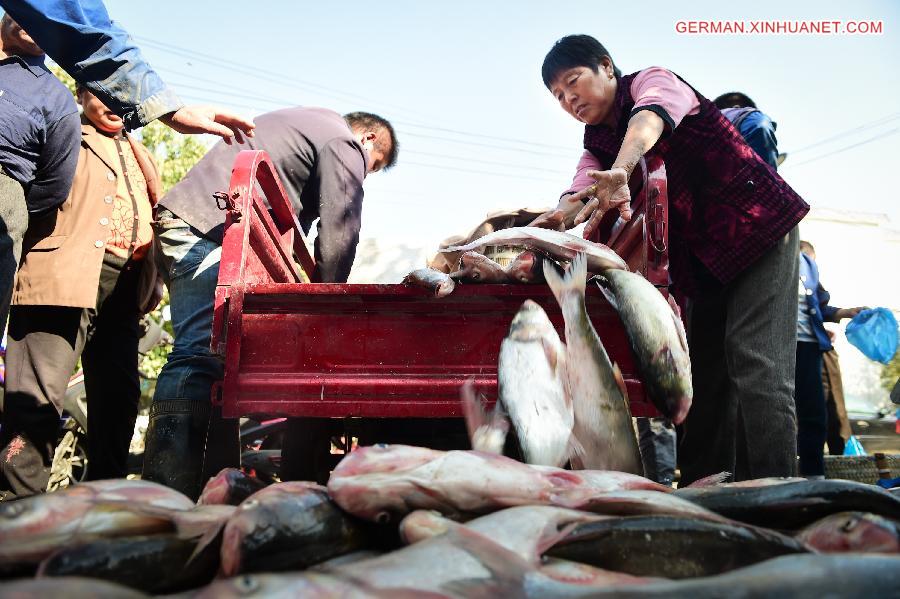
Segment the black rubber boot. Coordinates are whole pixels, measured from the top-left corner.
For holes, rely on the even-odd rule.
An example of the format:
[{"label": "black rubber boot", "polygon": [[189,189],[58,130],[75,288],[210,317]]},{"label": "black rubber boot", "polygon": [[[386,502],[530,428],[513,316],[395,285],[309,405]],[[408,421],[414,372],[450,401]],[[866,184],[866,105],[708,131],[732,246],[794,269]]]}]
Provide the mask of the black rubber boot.
[{"label": "black rubber boot", "polygon": [[204,483],[203,472],[204,453],[210,416],[210,403],[185,400],[162,400],[153,402],[150,411],[148,428],[146,434],[142,478],[165,485],[182,493],[195,501],[199,498]]}]

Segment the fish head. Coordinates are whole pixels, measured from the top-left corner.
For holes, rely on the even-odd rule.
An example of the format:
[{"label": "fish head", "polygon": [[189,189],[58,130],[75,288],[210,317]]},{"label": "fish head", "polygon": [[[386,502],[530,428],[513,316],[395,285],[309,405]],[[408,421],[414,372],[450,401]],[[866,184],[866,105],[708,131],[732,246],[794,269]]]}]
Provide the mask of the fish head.
[{"label": "fish head", "polygon": [[91,500],[87,498],[66,498],[58,496],[40,494],[14,501],[8,501],[0,502],[0,528],[4,541],[27,538],[43,534],[53,529],[68,520],[75,519],[87,512],[91,506]]},{"label": "fish head", "polygon": [[239,470],[232,468],[226,468],[210,479],[204,487],[198,502],[201,505],[223,505],[229,502],[230,489],[241,473]]},{"label": "fish head", "polygon": [[507,280],[507,274],[500,265],[486,256],[478,252],[472,251],[464,253],[461,257],[459,263],[458,270],[450,275],[454,279],[473,282],[503,282]]},{"label": "fish head", "polygon": [[553,325],[543,308],[533,300],[527,299],[522,305],[511,323],[508,338],[518,341],[536,341],[548,337],[554,337],[557,341],[559,338]]},{"label": "fish head", "polygon": [[305,572],[301,574],[246,574],[216,581],[205,587],[195,596],[199,599],[227,599],[249,597],[307,597],[313,599],[322,599],[332,597],[358,596],[359,591],[354,584],[331,575],[322,573]]},{"label": "fish head", "polygon": [[537,253],[531,250],[528,250],[518,255],[509,265],[506,270],[507,275],[511,278],[522,283],[529,283],[542,280],[542,259]]},{"label": "fish head", "polygon": [[661,348],[653,358],[651,365],[652,374],[657,392],[650,394],[652,401],[660,411],[677,425],[683,423],[692,404],[693,393],[689,355],[685,352],[674,350],[668,346]]},{"label": "fish head", "polygon": [[409,480],[404,474],[446,455],[445,452],[412,446],[379,444],[354,450],[340,462],[332,473],[328,483],[328,492],[336,503],[344,510],[360,518],[381,523],[393,521],[410,511],[406,498],[422,493],[414,481]]},{"label": "fish head", "polygon": [[820,552],[861,552],[894,553],[900,552],[900,525],[888,519],[871,513],[855,512],[846,512],[831,515],[811,525],[798,535],[798,539]]}]

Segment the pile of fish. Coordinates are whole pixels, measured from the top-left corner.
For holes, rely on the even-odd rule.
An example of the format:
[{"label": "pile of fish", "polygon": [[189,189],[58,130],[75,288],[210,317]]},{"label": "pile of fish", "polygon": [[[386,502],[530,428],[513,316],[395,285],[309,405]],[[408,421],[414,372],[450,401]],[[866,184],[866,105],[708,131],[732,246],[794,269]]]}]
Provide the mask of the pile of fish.
[{"label": "pile of fish", "polygon": [[[544,282],[544,265],[570,261],[579,253],[586,255],[588,271],[597,273],[612,269],[628,270],[626,263],[615,251],[602,244],[589,241],[568,233],[533,227],[513,227],[492,232],[465,245],[447,247],[440,251],[445,253],[462,252],[456,270],[449,274],[433,268],[424,268],[413,271],[404,279],[405,283],[429,289],[438,297],[445,297],[454,291],[457,282],[468,283],[518,283],[527,284]],[[505,267],[475,250],[490,246],[509,246],[529,248],[520,253]]]},{"label": "pile of fish", "polygon": [[520,462],[503,456],[470,450],[443,451],[399,445],[357,448],[338,464],[326,487],[306,482],[284,482],[265,486],[237,470],[225,470],[210,481],[198,506],[176,492],[147,481],[105,481],[85,483],[60,491],[0,504],[0,597],[137,597],[178,592],[183,597],[691,597],[895,597],[900,584],[900,498],[878,487],[847,481],[808,481],[801,479],[764,479],[733,484],[709,482],[676,491],[633,474],[604,470],[572,471]]},{"label": "pile of fish", "polygon": [[[548,283],[565,319],[565,343],[561,342],[545,312],[536,302],[526,301],[513,321],[499,357],[498,372],[500,403],[509,415],[526,461],[533,464],[613,469],[641,473],[640,457],[631,421],[627,395],[620,371],[611,361],[588,316],[584,298],[589,276],[593,274],[598,287],[620,316],[647,393],[659,411],[678,425],[684,420],[692,402],[691,367],[685,331],[675,305],[643,277],[629,271],[625,262],[611,248],[567,233],[532,227],[514,227],[493,232],[464,245],[446,247],[443,252],[462,252],[457,270],[448,274],[428,267],[410,273],[404,282],[428,288],[439,298],[453,293],[457,283]],[[480,412],[469,400],[466,411],[470,419],[470,433],[480,430],[481,437],[503,445],[497,427],[507,427],[502,418]],[[528,247],[505,268],[475,249],[500,245]],[[474,448],[492,452],[500,449],[475,443]]]}]

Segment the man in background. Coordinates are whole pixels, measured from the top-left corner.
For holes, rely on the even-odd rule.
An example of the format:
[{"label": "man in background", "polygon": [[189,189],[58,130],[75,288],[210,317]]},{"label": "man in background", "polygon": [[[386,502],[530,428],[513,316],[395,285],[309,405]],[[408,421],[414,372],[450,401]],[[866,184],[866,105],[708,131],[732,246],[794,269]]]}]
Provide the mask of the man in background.
[{"label": "man in background", "polygon": [[70,92],[44,65],[44,52],[25,31],[7,13],[0,20],[0,283],[0,328],[6,324],[15,275],[21,256],[23,236],[30,219],[39,219],[52,213],[66,200],[77,163],[80,137],[80,124],[77,108]]},{"label": "man in background", "polygon": [[8,334],[5,405],[0,440],[0,484],[7,493],[20,497],[45,491],[49,478],[68,381],[80,357],[82,362],[87,400],[89,480],[126,477],[128,452],[139,403],[138,346],[141,316],[158,304],[162,290],[152,256],[152,211],[161,181],[149,151],[123,130],[123,121],[81,85],[77,93],[83,112],[78,165],[68,200],[25,233],[26,252],[16,282]]},{"label": "man in background", "polygon": [[[223,376],[223,361],[210,350],[215,293],[221,256],[225,213],[218,208],[213,193],[227,188],[234,159],[240,150],[266,149],[304,232],[318,219],[313,282],[343,283],[349,276],[359,238],[365,175],[392,167],[399,149],[393,128],[387,120],[370,113],[356,112],[343,116],[328,109],[297,107],[270,112],[256,118],[256,136],[243,144],[227,145],[220,141],[161,201],[155,226],[159,247],[160,267],[169,287],[174,346],[157,380],[145,445],[143,478],[164,484],[196,499],[204,481],[204,470],[211,474],[239,459],[237,420],[222,424],[211,410],[211,386]],[[283,470],[293,461],[313,459],[302,450],[293,453],[288,442],[283,450]],[[307,436],[289,427],[286,440]],[[208,436],[222,441],[207,441]]]},{"label": "man in background", "polygon": [[744,93],[738,92],[728,92],[717,97],[714,103],[744,138],[747,144],[773,169],[777,169],[778,159],[777,140],[775,134],[777,124],[768,116],[758,109],[754,101]]}]

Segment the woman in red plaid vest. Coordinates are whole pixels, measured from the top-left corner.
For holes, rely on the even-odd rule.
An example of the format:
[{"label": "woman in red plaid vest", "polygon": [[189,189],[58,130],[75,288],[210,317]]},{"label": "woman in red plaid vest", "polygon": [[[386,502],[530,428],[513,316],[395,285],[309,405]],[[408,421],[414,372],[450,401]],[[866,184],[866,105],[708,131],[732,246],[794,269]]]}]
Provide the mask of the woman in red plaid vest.
[{"label": "woman in red plaid vest", "polygon": [[734,472],[736,480],[789,475],[796,473],[796,420],[793,397],[796,332],[796,289],[798,277],[798,223],[810,208],[798,194],[751,149],[714,104],[672,72],[655,66],[623,77],[604,46],[590,36],[578,35],[560,39],[546,56],[542,71],[544,83],[567,113],[585,124],[584,149],[572,186],[561,196],[558,207],[535,221],[535,225],[566,229],[586,221],[584,237],[590,237],[606,210],[617,209],[624,220],[631,217],[628,179],[644,153],[655,153],[664,159],[668,177],[671,274],[674,291],[688,300],[686,318],[692,363],[694,402],[680,430],[678,458],[683,484],[723,471]]}]

